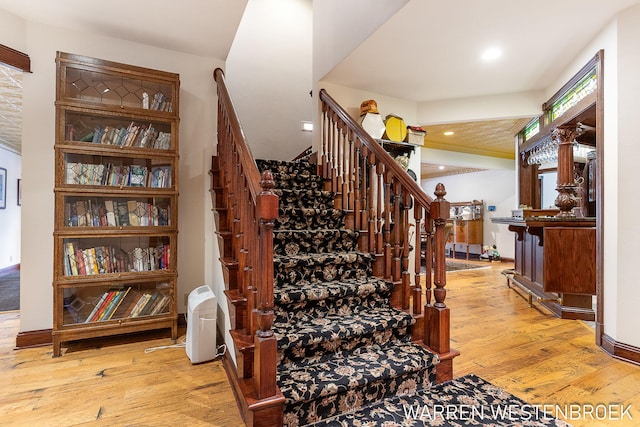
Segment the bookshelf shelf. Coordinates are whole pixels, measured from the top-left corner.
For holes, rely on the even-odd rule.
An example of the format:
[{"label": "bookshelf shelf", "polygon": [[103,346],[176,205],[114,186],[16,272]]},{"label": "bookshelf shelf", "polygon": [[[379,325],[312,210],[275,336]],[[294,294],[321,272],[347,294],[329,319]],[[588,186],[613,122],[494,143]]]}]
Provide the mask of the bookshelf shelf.
[{"label": "bookshelf shelf", "polygon": [[57,52],[56,131],[55,158],[54,291],[53,356],[61,356],[61,343],[116,334],[168,328],[173,339],[177,339],[177,311],[176,302],[177,268],[179,78],[176,74],[66,53]]}]

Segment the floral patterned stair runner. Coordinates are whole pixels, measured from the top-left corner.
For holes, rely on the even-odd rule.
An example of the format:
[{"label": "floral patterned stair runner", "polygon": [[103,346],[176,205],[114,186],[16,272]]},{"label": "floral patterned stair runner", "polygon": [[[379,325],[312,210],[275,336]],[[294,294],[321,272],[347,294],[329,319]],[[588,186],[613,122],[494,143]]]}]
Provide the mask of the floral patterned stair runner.
[{"label": "floral patterned stair runner", "polygon": [[344,229],[344,211],[334,209],[334,194],[324,190],[324,180],[315,173],[315,165],[305,161],[291,162],[257,160],[259,170],[272,170],[280,203],[280,214],[274,230],[274,289],[275,317],[273,329],[278,339],[278,384],[285,398],[285,426],[291,427],[307,425],[343,413],[347,413],[388,397],[415,393],[418,389],[428,389],[435,381],[435,367],[438,362],[437,356],[411,342],[410,329],[415,320],[409,315],[390,306],[391,284],[372,275],[373,255],[357,251],[358,232]]}]

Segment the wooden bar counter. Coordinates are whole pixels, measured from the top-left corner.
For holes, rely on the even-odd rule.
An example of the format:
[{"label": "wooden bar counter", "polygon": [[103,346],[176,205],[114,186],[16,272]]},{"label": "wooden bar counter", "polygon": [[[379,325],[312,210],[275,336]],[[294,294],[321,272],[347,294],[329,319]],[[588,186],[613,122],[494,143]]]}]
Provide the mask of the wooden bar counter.
[{"label": "wooden bar counter", "polygon": [[566,319],[595,320],[592,296],[596,294],[596,251],[595,247],[596,231],[596,218],[528,217],[524,218],[509,217],[507,218],[492,218],[492,223],[507,224],[509,230],[515,232],[515,262],[514,275],[508,279],[528,293],[530,301],[534,297],[557,317]]}]

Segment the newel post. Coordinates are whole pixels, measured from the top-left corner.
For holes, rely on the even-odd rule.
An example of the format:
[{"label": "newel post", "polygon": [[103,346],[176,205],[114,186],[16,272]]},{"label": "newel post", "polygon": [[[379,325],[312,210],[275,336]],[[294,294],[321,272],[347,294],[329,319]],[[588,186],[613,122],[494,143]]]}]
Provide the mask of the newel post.
[{"label": "newel post", "polygon": [[275,186],[271,171],[264,171],[262,175],[261,185],[262,190],[258,197],[256,205],[256,216],[259,223],[259,248],[258,261],[260,274],[257,278],[257,328],[254,340],[255,345],[254,362],[254,380],[259,400],[276,395],[276,366],[277,340],[271,328],[274,320],[274,299],[273,232],[274,222],[278,215],[278,208],[279,198],[272,190]]},{"label": "newel post", "polygon": [[445,287],[446,283],[445,236],[446,238],[445,230],[446,222],[449,217],[450,207],[450,203],[444,199],[446,192],[444,185],[440,182],[436,187],[435,193],[436,199],[431,203],[430,214],[435,226],[435,239],[433,251],[435,256],[434,265],[434,282],[435,288],[433,292],[434,302],[425,306],[426,323],[425,336],[426,343],[435,351],[439,353],[448,353],[450,350],[450,312],[445,303],[446,293]]}]

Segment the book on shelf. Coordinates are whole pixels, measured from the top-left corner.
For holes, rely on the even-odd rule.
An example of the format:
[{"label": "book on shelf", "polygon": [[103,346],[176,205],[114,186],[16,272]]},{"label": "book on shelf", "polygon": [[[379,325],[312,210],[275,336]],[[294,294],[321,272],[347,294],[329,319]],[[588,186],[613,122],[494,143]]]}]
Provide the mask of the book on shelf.
[{"label": "book on shelf", "polygon": [[[130,251],[126,252],[122,249],[109,246],[100,246],[80,248],[78,242],[69,242],[65,243],[64,270],[65,276],[80,276],[128,272],[140,272],[170,269],[170,247],[161,243],[155,247],[137,247]],[[71,267],[74,262],[75,267]],[[73,253],[73,261],[71,260]]]},{"label": "book on shelf", "polygon": [[171,166],[166,165],[164,166],[155,166],[150,169],[149,178],[149,182],[148,186],[154,188],[170,188],[172,184],[171,183]]},{"label": "book on shelf", "polygon": [[114,204],[114,200],[105,200],[104,203],[105,210],[106,212],[106,216],[107,226],[117,226]]}]

